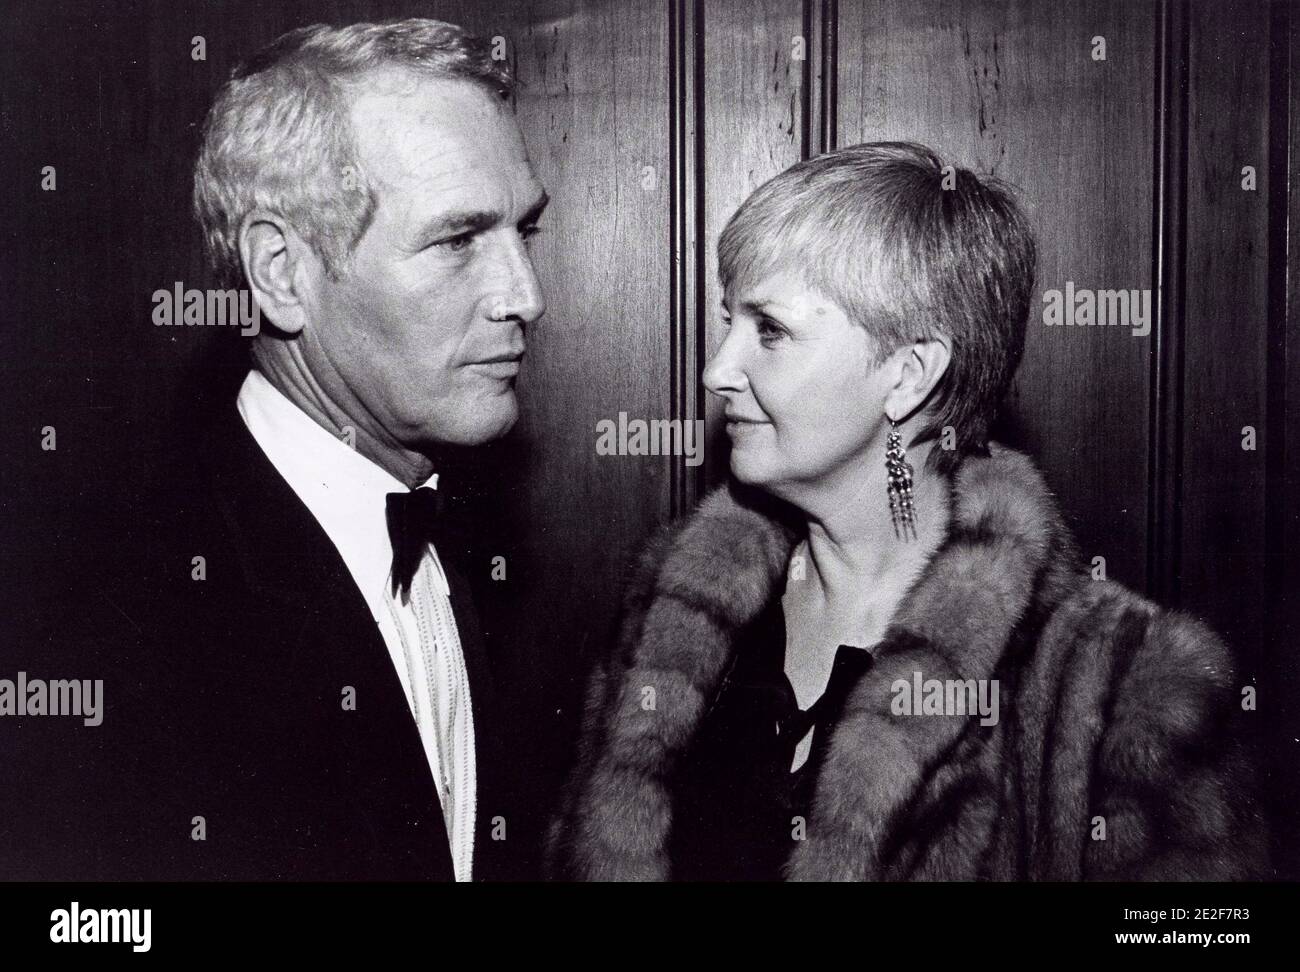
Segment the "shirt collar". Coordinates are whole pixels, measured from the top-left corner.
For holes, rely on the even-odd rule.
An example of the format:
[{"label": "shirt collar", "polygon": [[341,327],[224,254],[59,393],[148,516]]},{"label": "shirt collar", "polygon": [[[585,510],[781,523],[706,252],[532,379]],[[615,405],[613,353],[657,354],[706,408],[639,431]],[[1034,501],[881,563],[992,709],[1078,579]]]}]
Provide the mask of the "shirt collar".
[{"label": "shirt collar", "polygon": [[[255,441],[319,523],[340,554],[376,617],[382,609],[393,558],[386,522],[386,494],[407,491],[406,485],[316,422],[279,391],[259,372],[253,369],[245,379],[237,399],[238,410]],[[435,472],[424,484],[436,489],[438,476]]]}]

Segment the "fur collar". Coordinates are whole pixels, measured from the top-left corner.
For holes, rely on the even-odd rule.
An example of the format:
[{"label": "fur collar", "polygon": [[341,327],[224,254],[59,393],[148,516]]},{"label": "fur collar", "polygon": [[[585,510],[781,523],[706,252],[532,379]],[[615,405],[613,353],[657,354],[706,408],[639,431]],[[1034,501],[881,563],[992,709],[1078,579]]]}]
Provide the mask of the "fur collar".
[{"label": "fur collar", "polygon": [[[879,877],[891,822],[963,733],[983,731],[975,719],[903,719],[890,714],[891,684],[921,671],[924,678],[987,679],[1014,660],[1013,630],[1032,613],[1045,614],[1066,595],[1079,565],[1077,551],[1042,475],[1024,454],[992,443],[989,456],[968,456],[955,473],[946,538],[901,602],[884,637],[874,649],[875,663],[851,693],[831,740],[815,788],[808,838],[798,843],[787,867],[791,879],[870,879]],[[729,664],[736,632],[754,618],[779,590],[799,531],[769,510],[725,487],[708,496],[695,515],[650,550],[629,592],[619,657],[607,679],[595,734],[600,746],[576,800],[574,862],[584,878],[599,880],[666,879],[669,867],[666,851],[672,812],[667,781],[676,757],[690,741]],[[654,688],[654,708],[643,706],[647,688]]]}]

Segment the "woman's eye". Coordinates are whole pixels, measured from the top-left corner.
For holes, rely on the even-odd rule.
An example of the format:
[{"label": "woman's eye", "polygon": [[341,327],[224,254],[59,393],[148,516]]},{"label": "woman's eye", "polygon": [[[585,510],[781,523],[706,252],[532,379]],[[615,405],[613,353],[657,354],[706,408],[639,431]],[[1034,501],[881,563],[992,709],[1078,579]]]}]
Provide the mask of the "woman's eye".
[{"label": "woman's eye", "polygon": [[519,232],[522,239],[526,242],[530,241],[533,237],[542,232],[542,227],[535,224],[524,226],[519,228]]},{"label": "woman's eye", "polygon": [[785,333],[784,328],[767,318],[759,319],[757,326],[757,331],[761,341],[765,344],[769,344],[784,336]]}]

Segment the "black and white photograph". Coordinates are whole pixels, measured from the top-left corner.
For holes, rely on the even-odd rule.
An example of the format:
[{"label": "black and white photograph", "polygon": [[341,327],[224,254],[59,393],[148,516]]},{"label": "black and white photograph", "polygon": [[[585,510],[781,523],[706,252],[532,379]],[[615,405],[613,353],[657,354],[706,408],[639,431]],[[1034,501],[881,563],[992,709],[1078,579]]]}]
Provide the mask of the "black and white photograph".
[{"label": "black and white photograph", "polygon": [[[663,881],[671,908],[769,901],[776,921],[814,915],[783,883],[859,883],[849,902],[887,926],[898,912],[1005,908],[1113,951],[1154,943],[1221,949],[1280,940],[1252,906],[1300,878],[1300,2],[1263,0],[5,0],[0,11],[0,163],[4,167],[0,589],[0,897],[4,940],[49,954],[196,957],[218,912],[386,900],[411,909],[412,934],[450,938],[472,908],[559,908],[579,940],[605,922],[584,909],[659,906],[580,885]],[[869,885],[926,884],[907,899]]]}]

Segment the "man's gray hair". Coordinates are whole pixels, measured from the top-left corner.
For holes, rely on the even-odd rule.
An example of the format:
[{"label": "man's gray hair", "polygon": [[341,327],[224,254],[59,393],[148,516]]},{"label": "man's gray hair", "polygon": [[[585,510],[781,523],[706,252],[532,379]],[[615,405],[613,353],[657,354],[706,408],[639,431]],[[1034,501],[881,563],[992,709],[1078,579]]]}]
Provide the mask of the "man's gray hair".
[{"label": "man's gray hair", "polygon": [[507,99],[516,85],[503,60],[494,60],[490,44],[445,21],[413,18],[382,23],[361,23],[338,28],[318,24],[287,32],[235,69],[208,114],[195,172],[193,201],[214,270],[224,284],[242,283],[238,236],[242,220],[253,210],[265,209],[285,218],[322,259],[328,273],[335,279],[375,214],[376,197],[361,168],[350,118],[349,88],[369,72],[395,67],[433,78],[460,79],[479,84],[495,96]]},{"label": "man's gray hair", "polygon": [[988,430],[1021,359],[1034,279],[1036,248],[1031,229],[1007,186],[946,164],[930,149],[904,141],[853,145],[797,164],[760,186],[742,205],[726,226],[719,242],[719,270],[724,289],[751,287],[772,272],[791,270],[869,331],[877,346],[877,367],[897,348],[940,332],[951,341],[950,365],[927,406],[929,421],[912,440],[914,444],[941,437],[945,426],[955,430],[955,449],[932,448],[929,466],[934,471],[950,474],[964,454],[987,452]]}]

